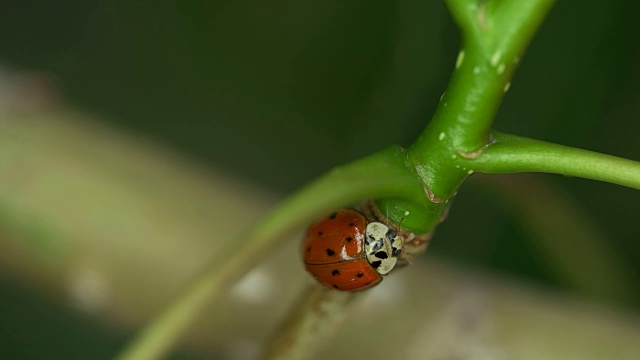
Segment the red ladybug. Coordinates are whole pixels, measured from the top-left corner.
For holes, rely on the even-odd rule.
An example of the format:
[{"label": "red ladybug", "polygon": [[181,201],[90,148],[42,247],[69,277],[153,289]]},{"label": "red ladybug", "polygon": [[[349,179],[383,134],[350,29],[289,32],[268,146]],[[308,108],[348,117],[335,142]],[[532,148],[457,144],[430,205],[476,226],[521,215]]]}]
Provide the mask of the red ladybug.
[{"label": "red ladybug", "polygon": [[373,287],[382,281],[382,274],[388,273],[395,265],[402,246],[402,238],[393,230],[380,222],[370,222],[358,211],[351,209],[340,209],[310,226],[303,241],[302,252],[306,270],[312,274],[320,283],[328,287],[344,291],[364,290]]}]

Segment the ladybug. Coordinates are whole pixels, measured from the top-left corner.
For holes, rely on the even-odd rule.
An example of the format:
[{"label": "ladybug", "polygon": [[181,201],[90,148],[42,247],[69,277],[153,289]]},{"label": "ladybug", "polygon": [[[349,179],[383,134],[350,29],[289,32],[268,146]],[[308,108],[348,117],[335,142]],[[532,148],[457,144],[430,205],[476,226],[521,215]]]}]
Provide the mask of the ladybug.
[{"label": "ladybug", "polygon": [[389,273],[397,263],[397,258],[401,251],[403,241],[396,231],[381,222],[368,221],[362,213],[353,209],[341,209],[309,226],[303,241],[302,253],[306,270],[314,276],[322,285],[344,291],[352,291],[368,289],[376,285],[382,281],[382,275]]}]

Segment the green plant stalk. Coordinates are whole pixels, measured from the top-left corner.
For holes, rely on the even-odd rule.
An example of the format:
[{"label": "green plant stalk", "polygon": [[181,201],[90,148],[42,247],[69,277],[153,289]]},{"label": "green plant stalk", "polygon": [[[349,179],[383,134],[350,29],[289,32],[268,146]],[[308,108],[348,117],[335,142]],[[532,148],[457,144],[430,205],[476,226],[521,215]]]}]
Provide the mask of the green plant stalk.
[{"label": "green plant stalk", "polygon": [[[462,153],[472,156],[489,144],[489,135],[496,112],[509,85],[513,74],[525,50],[545,16],[553,4],[553,0],[505,1],[447,0],[447,4],[455,20],[462,30],[462,48],[457,59],[454,73],[448,86],[431,121],[417,140],[409,149],[410,160],[424,184],[430,202],[422,212],[412,211],[415,219],[406,219],[407,201],[379,200],[377,205],[388,211],[388,217],[393,221],[402,223],[403,227],[416,232],[427,232],[432,230],[444,213],[448,203],[469,174],[457,165]],[[418,220],[418,213],[422,218]]]},{"label": "green plant stalk", "polygon": [[171,305],[164,311],[142,332],[133,341],[118,358],[124,360],[157,359],[171,349],[178,340],[211,302],[223,295],[228,288],[267,254],[287,240],[292,232],[335,208],[373,197],[389,197],[416,200],[425,197],[419,177],[406,165],[406,151],[398,146],[394,146],[363,159],[335,169],[290,197],[265,218],[254,230],[239,241],[232,244],[233,248],[226,258],[211,262],[212,266],[204,271],[188,289]]},{"label": "green plant stalk", "polygon": [[585,150],[501,133],[493,131],[493,136],[495,143],[485,149],[477,159],[460,159],[458,165],[466,169],[478,172],[491,173],[544,172],[584,178],[617,184],[640,190],[640,162]]},{"label": "green plant stalk", "polygon": [[[123,355],[120,359],[153,359],[165,353],[211,301],[219,296],[271,249],[278,245],[292,230],[337,207],[368,198],[378,199],[378,204],[389,218],[409,230],[422,233],[431,231],[439,221],[460,185],[473,171],[492,172],[546,171],[606,181],[638,188],[638,164],[631,161],[562,146],[511,137],[495,133],[497,143],[490,146],[490,131],[495,114],[525,50],[554,0],[507,1],[447,0],[447,4],[463,31],[463,45],[450,83],[431,122],[407,152],[395,147],[334,170],[287,200],[251,232],[231,255],[217,266],[211,268],[142,334]],[[574,160],[563,160],[569,153]]]}]

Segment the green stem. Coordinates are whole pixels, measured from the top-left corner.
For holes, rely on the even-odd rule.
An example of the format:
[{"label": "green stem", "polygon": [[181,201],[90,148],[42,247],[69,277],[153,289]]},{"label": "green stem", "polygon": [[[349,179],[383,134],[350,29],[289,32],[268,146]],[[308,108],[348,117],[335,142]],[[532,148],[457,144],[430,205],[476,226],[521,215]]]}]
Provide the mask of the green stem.
[{"label": "green stem", "polygon": [[455,71],[433,118],[418,139],[409,149],[409,158],[423,182],[432,202],[425,207],[422,229],[404,217],[406,204],[390,200],[377,202],[379,206],[389,209],[389,218],[394,221],[412,225],[414,230],[430,231],[445,211],[447,204],[462,183],[468,176],[467,172],[456,166],[459,152],[474,153],[488,144],[491,127],[496,112],[509,85],[513,74],[528,44],[555,0],[500,1],[464,0],[446,0],[447,4],[463,32],[463,45],[457,59]]},{"label": "green stem", "polygon": [[456,65],[456,70],[434,117],[420,137],[407,153],[398,148],[393,148],[335,170],[288,199],[269,216],[223,261],[209,269],[171,306],[144,331],[122,355],[121,359],[148,359],[157,358],[168,350],[211,301],[223,294],[225,290],[271,250],[284,241],[289,232],[314,218],[339,206],[367,198],[379,199],[391,221],[407,220],[402,225],[423,223],[421,230],[428,231],[432,229],[445,211],[447,203],[468,174],[455,166],[458,152],[474,152],[487,144],[491,124],[512,75],[525,49],[554,0],[503,1],[447,0],[448,5],[463,30],[464,44]]},{"label": "green stem", "polygon": [[[447,4],[463,31],[463,45],[456,63],[456,69],[434,117],[413,148],[417,150],[422,148],[431,149],[430,144],[437,144],[441,133],[445,133],[445,144],[466,152],[476,151],[487,143],[490,128],[509,82],[524,52],[548,11],[555,1],[553,0],[503,1],[448,0]],[[423,153],[430,157],[430,153]]]},{"label": "green stem", "polygon": [[461,159],[459,166],[478,172],[489,173],[546,172],[578,177],[607,182],[633,188],[640,189],[640,162],[594,152],[522,137],[494,132],[493,135],[496,142],[490,146],[476,159]]},{"label": "green stem", "polygon": [[235,241],[234,248],[225,259],[212,262],[212,266],[199,276],[190,287],[179,298],[154,320],[124,351],[117,359],[125,360],[157,359],[168,351],[211,302],[223,295],[229,287],[271,251],[289,239],[288,235],[294,230],[335,209],[368,198],[390,197],[402,199],[424,199],[424,190],[417,176],[406,164],[406,151],[398,147],[392,147],[353,163],[335,169],[292,196],[279,206],[239,243]]}]

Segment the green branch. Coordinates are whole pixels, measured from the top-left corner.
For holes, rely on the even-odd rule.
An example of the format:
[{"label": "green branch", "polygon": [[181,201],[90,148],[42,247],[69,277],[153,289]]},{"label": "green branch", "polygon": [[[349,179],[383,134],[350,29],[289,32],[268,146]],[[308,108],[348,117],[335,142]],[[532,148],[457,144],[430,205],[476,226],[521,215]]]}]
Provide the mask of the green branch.
[{"label": "green branch", "polygon": [[490,146],[476,159],[460,159],[460,166],[476,172],[489,173],[544,172],[578,177],[607,182],[633,188],[640,189],[640,162],[594,152],[522,137],[493,132],[495,143]]},{"label": "green branch", "polygon": [[[446,205],[469,174],[456,166],[460,152],[473,153],[487,145],[495,114],[510,84],[511,78],[527,46],[555,0],[502,1],[464,0],[447,0],[446,3],[463,33],[463,45],[457,59],[454,73],[433,117],[424,131],[409,149],[409,157],[413,166],[423,182],[432,202],[423,213],[423,224],[410,224],[417,232],[430,232],[446,209]],[[393,221],[407,224],[405,217],[407,203],[390,200],[377,202],[379,206],[389,209],[388,217]]]},{"label": "green branch", "polygon": [[456,63],[456,69],[434,117],[414,147],[420,148],[434,142],[443,133],[458,150],[469,152],[477,150],[487,143],[488,135],[496,113],[513,74],[533,36],[555,0],[502,1],[472,0],[448,0],[447,4],[463,32],[463,45]]},{"label": "green branch", "polygon": [[339,207],[348,205],[365,199],[387,197],[416,200],[425,198],[423,187],[415,173],[406,166],[406,151],[398,147],[392,147],[358,161],[335,169],[290,197],[261,222],[256,228],[241,241],[230,244],[235,249],[224,259],[212,262],[212,267],[201,274],[185,292],[144,330],[118,358],[124,360],[157,359],[168,351],[211,302],[224,295],[229,287],[271,251],[289,239],[290,233],[319,217]]},{"label": "green branch", "polygon": [[291,231],[338,207],[364,199],[376,199],[389,218],[409,230],[417,232],[429,232],[435,227],[460,184],[467,178],[468,173],[458,167],[460,153],[474,153],[488,144],[490,128],[495,114],[521,56],[554,0],[503,1],[463,0],[448,0],[447,3],[463,31],[463,45],[456,64],[456,70],[432,120],[413,146],[407,152],[395,147],[334,170],[291,197],[276,209],[234,248],[224,260],[215,262],[181,297],[155,320],[132,344],[120,358],[125,359],[155,359],[167,352],[209,303],[217,298],[266,254],[283,242]]}]

